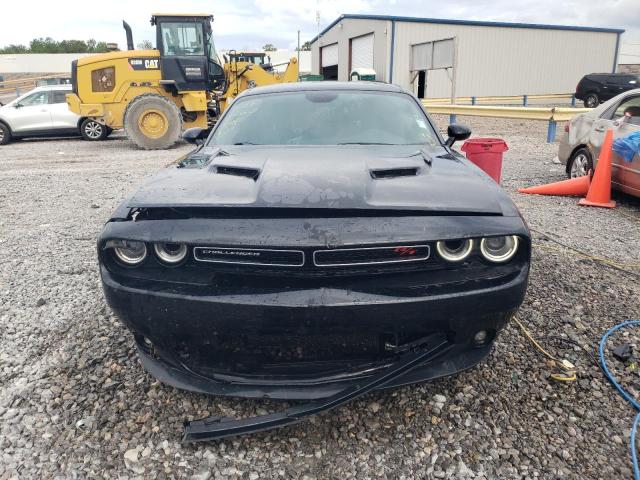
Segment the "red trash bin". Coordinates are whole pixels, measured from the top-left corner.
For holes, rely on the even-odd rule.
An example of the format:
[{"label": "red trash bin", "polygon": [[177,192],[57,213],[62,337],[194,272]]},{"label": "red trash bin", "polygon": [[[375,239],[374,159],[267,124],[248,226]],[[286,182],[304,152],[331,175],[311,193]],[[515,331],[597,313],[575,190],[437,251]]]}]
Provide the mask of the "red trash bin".
[{"label": "red trash bin", "polygon": [[504,140],[497,138],[475,138],[465,141],[461,149],[469,160],[480,168],[498,183],[500,183],[502,167],[503,153],[508,150],[508,146]]}]

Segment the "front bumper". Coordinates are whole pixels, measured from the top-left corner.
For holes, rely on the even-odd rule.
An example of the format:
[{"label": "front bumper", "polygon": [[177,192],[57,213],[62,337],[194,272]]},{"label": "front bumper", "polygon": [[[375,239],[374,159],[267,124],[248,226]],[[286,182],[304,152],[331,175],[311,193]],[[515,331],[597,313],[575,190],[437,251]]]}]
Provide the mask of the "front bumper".
[{"label": "front bumper", "polygon": [[[331,396],[357,380],[367,378],[384,369],[413,341],[435,334],[446,334],[448,346],[424,364],[385,384],[384,388],[414,383],[452,374],[471,367],[488,355],[496,335],[523,301],[527,285],[528,262],[517,272],[500,282],[473,282],[474,287],[459,290],[399,296],[361,292],[346,288],[301,288],[255,294],[218,294],[198,285],[173,291],[160,284],[131,284],[101,265],[103,286],[108,303],[135,336],[142,363],[151,374],[165,383],[187,390],[219,395],[289,399],[313,399]],[[478,346],[473,336],[481,330],[487,332],[487,340]],[[333,344],[335,359],[327,349],[327,342]],[[273,351],[284,346],[289,347],[285,353]],[[315,354],[321,343],[323,352],[321,356]]]}]

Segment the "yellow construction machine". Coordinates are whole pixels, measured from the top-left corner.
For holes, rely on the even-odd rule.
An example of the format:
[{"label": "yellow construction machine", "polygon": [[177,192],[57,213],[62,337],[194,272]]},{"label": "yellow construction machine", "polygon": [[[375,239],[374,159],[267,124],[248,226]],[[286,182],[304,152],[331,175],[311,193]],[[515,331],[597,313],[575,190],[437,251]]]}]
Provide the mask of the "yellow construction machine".
[{"label": "yellow construction machine", "polygon": [[291,59],[284,73],[277,73],[268,63],[255,63],[257,58],[231,52],[226,63],[222,66],[215,49],[211,25],[214,16],[207,14],[153,14],[150,23],[156,27],[156,50],[134,50],[131,28],[124,22],[128,50],[113,52],[81,58],[72,63],[72,79],[73,93],[67,95],[67,102],[71,111],[83,117],[91,118],[113,129],[124,129],[130,140],[143,149],[162,149],[170,147],[178,140],[183,129],[194,127],[209,128],[235,97],[247,88],[298,80],[298,66],[295,58]]}]

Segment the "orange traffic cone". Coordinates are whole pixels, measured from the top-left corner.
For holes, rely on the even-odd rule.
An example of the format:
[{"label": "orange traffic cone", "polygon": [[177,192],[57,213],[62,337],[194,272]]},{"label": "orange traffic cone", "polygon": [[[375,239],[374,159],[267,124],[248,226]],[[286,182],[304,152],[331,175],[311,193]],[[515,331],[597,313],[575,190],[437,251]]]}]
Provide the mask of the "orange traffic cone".
[{"label": "orange traffic cone", "polygon": [[573,178],[571,179],[533,187],[518,189],[518,192],[528,194],[567,196],[585,196],[589,190],[591,181],[591,170],[586,176]]},{"label": "orange traffic cone", "polygon": [[609,208],[615,208],[616,202],[611,200],[611,184],[612,156],[613,130],[609,129],[606,134],[604,142],[602,145],[595,172],[592,182],[586,197],[579,201],[579,205]]}]

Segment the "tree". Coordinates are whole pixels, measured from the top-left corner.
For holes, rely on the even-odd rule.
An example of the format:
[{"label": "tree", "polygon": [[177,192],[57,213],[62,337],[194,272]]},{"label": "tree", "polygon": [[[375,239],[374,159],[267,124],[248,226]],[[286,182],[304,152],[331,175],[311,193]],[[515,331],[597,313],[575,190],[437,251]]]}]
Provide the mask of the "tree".
[{"label": "tree", "polygon": [[143,41],[138,43],[137,46],[138,49],[143,50],[148,50],[153,49],[153,45],[151,41],[149,40],[143,40]]},{"label": "tree", "polygon": [[50,37],[44,38],[38,38],[31,40],[30,44],[29,53],[59,53],[59,47],[58,43]]},{"label": "tree", "polygon": [[276,51],[277,49],[273,44],[269,43],[263,46],[263,51],[268,52]]},{"label": "tree", "polygon": [[301,46],[299,50],[302,51],[310,51],[311,49],[311,42],[307,41]]},{"label": "tree", "polygon": [[108,47],[108,46],[107,42],[97,42],[97,43],[94,50],[95,53],[102,53],[109,52],[110,50]]},{"label": "tree", "polygon": [[85,41],[79,40],[63,40],[58,43],[58,50],[62,53],[87,53],[88,47]]},{"label": "tree", "polygon": [[23,45],[11,44],[7,46],[6,47],[0,48],[0,54],[20,54],[29,53],[28,48]]},{"label": "tree", "polygon": [[41,54],[56,53],[103,53],[109,51],[106,42],[97,42],[93,38],[87,41],[79,40],[67,40],[57,41],[49,37],[44,38],[36,38],[30,41],[29,47],[21,45],[12,44],[0,49],[0,54],[22,54],[37,53]]}]

